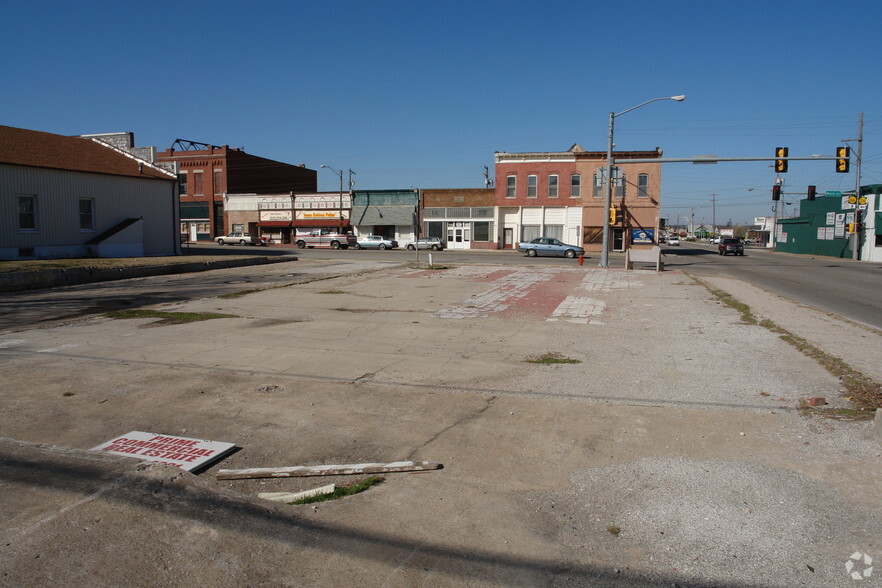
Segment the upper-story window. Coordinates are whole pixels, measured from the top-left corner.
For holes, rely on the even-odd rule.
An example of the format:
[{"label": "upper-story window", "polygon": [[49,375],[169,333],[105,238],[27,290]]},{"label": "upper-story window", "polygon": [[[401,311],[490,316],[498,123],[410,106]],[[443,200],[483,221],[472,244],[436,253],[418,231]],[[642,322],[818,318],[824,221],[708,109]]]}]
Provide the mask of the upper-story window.
[{"label": "upper-story window", "polygon": [[559,175],[548,175],[548,198],[558,198],[558,185]]},{"label": "upper-story window", "polygon": [[194,195],[200,195],[204,193],[203,182],[203,173],[200,171],[194,172],[193,177],[194,181],[193,183]]},{"label": "upper-story window", "polygon": [[181,172],[177,174],[180,188],[179,194],[185,195],[189,192],[187,190],[188,186],[187,181],[188,176],[187,172]]},{"label": "upper-story window", "polygon": [[213,189],[215,195],[219,195],[224,192],[222,184],[222,169],[213,169]]},{"label": "upper-story window", "polygon": [[570,198],[577,198],[581,196],[581,178],[580,174],[571,174],[571,189]]},{"label": "upper-story window", "polygon": [[512,175],[508,175],[506,179],[506,198],[516,198],[516,176]]},{"label": "upper-story window", "polygon": [[648,174],[638,174],[638,197],[643,198],[648,198]]},{"label": "upper-story window", "polygon": [[538,194],[538,179],[536,175],[527,175],[527,198],[536,198]]}]

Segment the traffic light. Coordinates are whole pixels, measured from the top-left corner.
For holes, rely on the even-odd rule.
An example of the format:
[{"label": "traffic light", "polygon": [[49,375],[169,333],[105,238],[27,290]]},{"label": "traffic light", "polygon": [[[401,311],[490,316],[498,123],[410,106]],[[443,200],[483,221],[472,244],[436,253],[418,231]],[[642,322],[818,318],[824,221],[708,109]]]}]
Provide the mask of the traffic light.
[{"label": "traffic light", "polygon": [[786,173],[788,170],[788,161],[787,159],[789,151],[789,148],[785,147],[777,147],[775,151],[775,169],[776,173]]},{"label": "traffic light", "polygon": [[811,201],[815,200],[816,194],[816,186],[812,185],[808,185],[807,195],[807,199]]},{"label": "traffic light", "polygon": [[776,201],[780,200],[781,190],[781,189],[780,185],[774,185],[772,191],[772,201]]},{"label": "traffic light", "polygon": [[850,153],[850,147],[836,147],[836,173],[849,173]]},{"label": "traffic light", "polygon": [[860,223],[849,223],[848,226],[848,233],[858,233],[860,230]]},{"label": "traffic light", "polygon": [[609,221],[610,225],[615,225],[617,221],[617,211],[615,207],[611,207],[610,210],[610,216]]}]

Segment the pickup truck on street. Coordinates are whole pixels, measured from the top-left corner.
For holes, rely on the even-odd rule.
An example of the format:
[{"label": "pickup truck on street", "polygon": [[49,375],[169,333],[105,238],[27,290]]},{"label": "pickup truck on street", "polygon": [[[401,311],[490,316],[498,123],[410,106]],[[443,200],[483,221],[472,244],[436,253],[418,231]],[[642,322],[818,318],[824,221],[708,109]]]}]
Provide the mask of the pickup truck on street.
[{"label": "pickup truck on street", "polygon": [[335,249],[347,249],[348,247],[356,245],[356,237],[351,234],[344,234],[335,229],[321,229],[305,233],[299,233],[295,236],[294,241],[295,245],[300,248],[329,247]]}]

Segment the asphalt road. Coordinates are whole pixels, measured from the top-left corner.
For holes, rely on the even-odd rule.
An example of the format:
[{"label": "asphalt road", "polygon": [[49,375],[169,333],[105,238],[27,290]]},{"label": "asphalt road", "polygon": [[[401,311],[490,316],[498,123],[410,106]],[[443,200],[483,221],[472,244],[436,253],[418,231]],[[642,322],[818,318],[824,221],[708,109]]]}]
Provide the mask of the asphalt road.
[{"label": "asphalt road", "polygon": [[685,242],[682,246],[664,248],[666,268],[681,270],[696,276],[729,276],[804,304],[882,330],[882,263],[855,262],[849,259],[795,255],[770,251],[763,248],[746,248],[744,256],[719,256],[714,245]]}]

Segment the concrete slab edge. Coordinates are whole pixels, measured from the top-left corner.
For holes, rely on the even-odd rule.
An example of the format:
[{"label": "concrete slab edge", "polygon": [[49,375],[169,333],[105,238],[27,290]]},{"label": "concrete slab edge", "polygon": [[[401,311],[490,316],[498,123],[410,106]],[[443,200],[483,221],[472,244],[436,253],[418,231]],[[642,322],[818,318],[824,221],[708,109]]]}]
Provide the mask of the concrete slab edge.
[{"label": "concrete slab edge", "polygon": [[256,265],[297,261],[298,256],[275,256],[172,264],[110,268],[85,267],[23,272],[12,272],[0,274],[0,292],[8,292],[56,287],[161,275],[177,274]]}]

